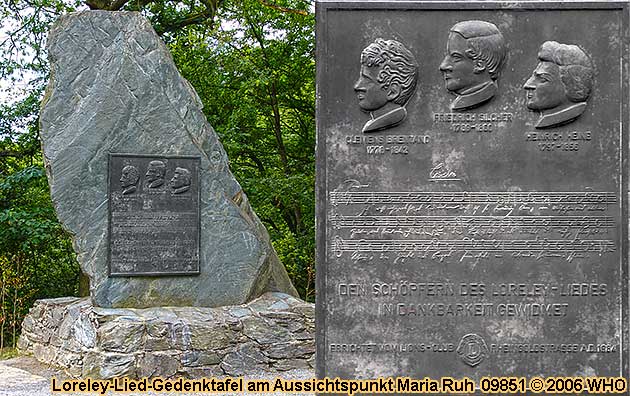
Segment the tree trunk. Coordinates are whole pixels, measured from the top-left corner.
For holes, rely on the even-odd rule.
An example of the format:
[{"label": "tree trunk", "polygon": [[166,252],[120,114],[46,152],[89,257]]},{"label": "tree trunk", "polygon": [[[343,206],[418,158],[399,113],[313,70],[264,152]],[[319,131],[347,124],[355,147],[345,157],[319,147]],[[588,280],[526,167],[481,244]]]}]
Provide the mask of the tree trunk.
[{"label": "tree trunk", "polygon": [[278,151],[280,158],[283,171],[285,175],[289,176],[290,172],[288,162],[288,158],[285,146],[283,140],[281,125],[281,119],[279,107],[279,102],[277,96],[277,90],[276,86],[275,81],[272,81],[268,91],[270,96],[270,103],[272,108],[273,116],[273,128],[276,140]]},{"label": "tree trunk", "polygon": [[6,296],[6,272],[4,268],[2,270],[2,279],[0,279],[1,284],[0,295],[0,350],[4,349],[4,334],[6,319],[5,294]]},{"label": "tree trunk", "polygon": [[[14,292],[12,304],[13,304],[12,325],[12,347],[15,348],[16,346],[17,322],[17,312],[18,300],[17,296],[18,288],[18,284],[14,284]],[[18,255],[15,278],[16,278],[16,282],[19,278],[19,275],[21,259],[21,255]]]}]

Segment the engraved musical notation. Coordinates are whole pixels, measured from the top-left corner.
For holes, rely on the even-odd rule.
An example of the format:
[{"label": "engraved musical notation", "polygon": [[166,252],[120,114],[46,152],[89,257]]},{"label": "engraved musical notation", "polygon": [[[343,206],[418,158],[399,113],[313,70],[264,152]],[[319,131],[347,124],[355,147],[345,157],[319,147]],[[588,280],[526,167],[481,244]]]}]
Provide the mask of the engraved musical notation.
[{"label": "engraved musical notation", "polygon": [[425,235],[433,237],[448,234],[486,235],[505,234],[522,234],[537,235],[554,231],[564,238],[607,233],[616,225],[614,218],[610,216],[345,216],[336,214],[329,217],[330,225],[337,230],[345,228],[350,229],[351,235],[386,235],[397,234],[406,237],[412,235]]},{"label": "engraved musical notation", "polygon": [[338,258],[345,252],[350,252],[354,254],[370,252],[379,253],[394,252],[398,253],[411,252],[424,253],[424,255],[406,257],[426,258],[427,254],[442,261],[447,257],[452,257],[452,253],[461,253],[459,261],[469,258],[479,258],[498,257],[509,253],[513,257],[529,257],[537,259],[552,257],[559,257],[571,261],[577,257],[586,257],[585,253],[595,253],[601,256],[602,254],[616,251],[615,241],[609,240],[594,239],[554,240],[544,239],[524,240],[480,239],[442,240],[438,239],[426,240],[388,240],[344,239],[336,237],[333,243],[333,252]]},{"label": "engraved musical notation", "polygon": [[337,258],[349,253],[352,260],[392,259],[396,262],[409,259],[454,260],[479,262],[484,259],[503,257],[540,259],[559,258],[570,262],[575,259],[599,256],[617,251],[616,240],[617,219],[613,215],[619,204],[615,192],[597,192],[588,190],[580,192],[482,192],[368,191],[369,185],[351,181],[329,193],[330,209],[326,223],[334,236],[330,245],[332,254]]},{"label": "engraved musical notation", "polygon": [[506,203],[529,204],[617,204],[617,198],[615,192],[490,192],[382,192],[360,191],[349,191],[333,190],[329,195],[331,205],[370,204],[389,204],[393,203],[402,204],[408,203],[457,204],[489,204]]}]

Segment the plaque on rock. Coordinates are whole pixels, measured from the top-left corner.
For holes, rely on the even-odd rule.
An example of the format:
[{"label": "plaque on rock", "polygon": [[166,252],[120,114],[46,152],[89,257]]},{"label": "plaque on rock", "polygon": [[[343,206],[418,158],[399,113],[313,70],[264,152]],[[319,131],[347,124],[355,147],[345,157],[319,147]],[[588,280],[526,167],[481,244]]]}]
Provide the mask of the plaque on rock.
[{"label": "plaque on rock", "polygon": [[109,254],[110,276],[141,276],[194,275],[199,273],[199,240],[200,225],[199,208],[199,157],[187,156],[162,156],[127,154],[109,154]]},{"label": "plaque on rock", "polygon": [[511,2],[319,2],[317,6],[318,127],[317,258],[318,377],[361,379],[393,376],[417,378],[507,376],[628,376],[627,268],[628,4],[624,2]]},{"label": "plaque on rock", "polygon": [[[228,157],[216,133],[206,118],[201,100],[188,81],[181,76],[168,49],[146,18],[136,12],[95,10],[66,14],[53,24],[47,39],[47,51],[52,71],[40,114],[40,127],[44,160],[54,205],[59,220],[72,236],[75,251],[95,306],[105,308],[144,308],[166,306],[214,307],[243,304],[271,290],[298,296],[288,274],[271,244],[268,232],[252,208],[249,199],[230,170]],[[144,238],[144,243],[113,252],[114,259],[121,260],[110,268],[110,208],[108,203],[113,193],[119,194],[122,202],[132,202],[140,193],[149,197],[156,212],[143,209],[142,215],[163,219],[151,223],[141,218],[133,238]],[[157,255],[177,255],[182,261],[133,263],[141,251]],[[164,217],[154,199],[160,193],[167,212],[182,210],[199,212],[199,228],[186,220],[189,214],[171,213]],[[149,171],[151,161],[165,162],[166,169],[162,186],[145,185],[145,181],[159,173],[158,166]],[[193,276],[125,276],[131,273],[162,272],[165,267],[169,275],[182,271]],[[133,153],[150,155],[114,158],[120,165],[108,165],[110,153]],[[157,234],[171,229],[178,228],[177,243]],[[176,170],[181,168],[191,172],[191,187],[173,185],[187,181],[187,172]],[[132,167],[122,177],[126,159],[137,171],[137,182]],[[144,226],[158,230],[156,235],[145,234]],[[200,240],[197,265],[194,242]],[[180,156],[200,157],[198,161],[188,161]],[[195,205],[191,198],[198,192],[200,198]],[[164,245],[154,252],[149,244]],[[182,249],[163,249],[181,243]],[[113,236],[125,244],[125,238]],[[89,54],[88,59],[76,54]]]}]

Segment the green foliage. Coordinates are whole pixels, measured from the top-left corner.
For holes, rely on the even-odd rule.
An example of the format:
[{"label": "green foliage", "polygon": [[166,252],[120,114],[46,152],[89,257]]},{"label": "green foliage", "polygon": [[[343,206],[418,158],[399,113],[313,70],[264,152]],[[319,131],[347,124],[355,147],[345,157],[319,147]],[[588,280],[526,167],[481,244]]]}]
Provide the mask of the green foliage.
[{"label": "green foliage", "polygon": [[41,165],[37,125],[38,95],[34,93],[12,106],[4,106],[0,108],[0,295],[0,348],[9,345],[15,346],[19,327],[24,316],[35,299],[65,296],[77,294],[79,269],[76,262],[69,237],[57,220],[51,201],[45,173]]},{"label": "green foliage", "polygon": [[0,177],[0,341],[0,345],[15,345],[17,329],[28,309],[35,299],[65,296],[77,294],[79,269],[75,259],[69,237],[57,221],[49,196],[47,182],[43,169],[38,165],[26,167],[5,177]]},{"label": "green foliage", "polygon": [[36,120],[39,109],[40,90],[35,89],[26,98],[10,106],[6,105],[0,107],[0,175],[8,175],[21,169],[25,166],[32,165],[34,157],[38,159],[41,145],[39,140],[37,124]]},{"label": "green foliage", "polygon": [[204,29],[192,30],[177,36],[170,42],[171,51],[180,70],[196,89],[203,103],[206,115],[219,135],[230,159],[232,170],[248,196],[256,212],[269,230],[274,246],[302,297],[309,300],[314,299],[314,179],[315,113],[314,16],[307,12],[308,3],[297,1],[286,1],[277,5],[294,10],[303,10],[306,15],[295,12],[284,12],[268,7],[256,0],[234,0],[225,2],[218,16],[223,23],[209,35]]}]

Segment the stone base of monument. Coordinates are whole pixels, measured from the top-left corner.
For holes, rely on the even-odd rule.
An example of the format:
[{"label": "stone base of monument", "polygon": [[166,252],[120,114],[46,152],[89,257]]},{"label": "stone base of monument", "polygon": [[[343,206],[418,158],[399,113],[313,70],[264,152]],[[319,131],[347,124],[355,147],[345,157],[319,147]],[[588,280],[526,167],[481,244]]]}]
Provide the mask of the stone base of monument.
[{"label": "stone base of monument", "polygon": [[40,361],[62,368],[73,377],[111,378],[116,377],[203,377],[227,375],[238,376],[260,370],[274,372],[295,369],[312,369],[314,365],[314,305],[282,293],[268,293],[247,304],[214,308],[178,307],[165,307],[141,309],[119,309],[94,307],[88,298],[63,298],[38,300],[24,321],[18,347],[22,353],[31,354]]}]

